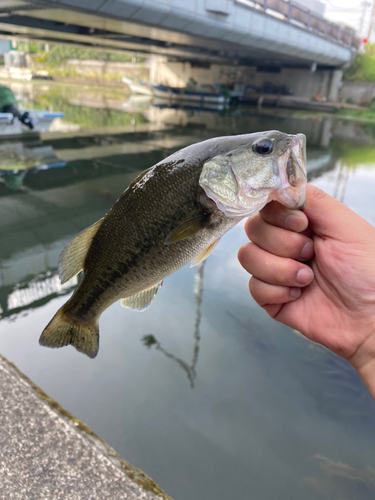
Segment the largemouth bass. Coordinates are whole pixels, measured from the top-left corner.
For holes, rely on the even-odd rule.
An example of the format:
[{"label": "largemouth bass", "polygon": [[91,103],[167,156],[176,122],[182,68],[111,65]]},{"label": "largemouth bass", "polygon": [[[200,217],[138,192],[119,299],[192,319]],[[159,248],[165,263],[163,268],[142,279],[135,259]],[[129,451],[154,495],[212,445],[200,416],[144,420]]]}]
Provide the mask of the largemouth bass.
[{"label": "largemouth bass", "polygon": [[90,357],[96,357],[99,347],[99,317],[104,310],[119,299],[124,307],[142,311],[150,305],[164,278],[190,262],[195,265],[208,257],[222,236],[242,219],[259,211],[268,201],[275,200],[290,208],[299,208],[304,204],[306,177],[306,139],[303,134],[291,135],[276,131],[216,138],[184,148],[140,174],[123,193],[106,216],[79,234],[62,252],[59,262],[59,273],[62,284],[82,271],[82,278],[70,299],[64,304],[44,330],[40,338],[40,344],[49,347],[60,347],[70,344]]}]

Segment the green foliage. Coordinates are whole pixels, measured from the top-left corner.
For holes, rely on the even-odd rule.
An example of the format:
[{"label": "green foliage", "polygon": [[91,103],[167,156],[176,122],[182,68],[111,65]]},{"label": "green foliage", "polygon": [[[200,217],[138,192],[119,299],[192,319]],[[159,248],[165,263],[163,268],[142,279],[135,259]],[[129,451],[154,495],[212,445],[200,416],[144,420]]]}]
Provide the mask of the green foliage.
[{"label": "green foliage", "polygon": [[[38,55],[35,59],[36,62],[43,62],[48,65],[54,67],[62,65],[69,59],[79,59],[94,60],[118,62],[129,62],[133,60],[133,55],[128,53],[110,53],[92,50],[84,48],[61,46],[57,45],[52,47],[49,52],[47,52],[42,55]],[[142,62],[145,58],[136,56],[136,62]]]},{"label": "green foliage", "polygon": [[367,44],[366,48],[364,53],[360,53],[350,67],[344,70],[344,80],[369,81],[375,81],[375,44]]},{"label": "green foliage", "polygon": [[373,146],[361,145],[356,145],[352,143],[340,142],[333,145],[337,151],[338,157],[345,165],[351,167],[351,166],[355,167],[359,165],[368,165],[373,166],[375,162],[375,149]]},{"label": "green foliage", "polygon": [[[32,105],[35,109],[51,109],[65,113],[65,121],[77,124],[83,127],[95,127],[124,126],[134,124],[134,121],[138,124],[147,122],[143,115],[136,113],[132,114],[110,109],[92,108],[81,106],[73,106],[68,102],[66,98],[56,93],[51,93],[47,95],[40,96],[37,103]],[[27,107],[27,103],[23,104]]]},{"label": "green foliage", "polygon": [[35,54],[36,54],[40,53],[43,49],[43,45],[39,44],[22,42],[19,42],[17,47],[19,51],[29,52]]},{"label": "green foliage", "polygon": [[370,108],[350,109],[340,109],[334,113],[345,119],[370,122],[375,122],[375,110],[371,104]]}]

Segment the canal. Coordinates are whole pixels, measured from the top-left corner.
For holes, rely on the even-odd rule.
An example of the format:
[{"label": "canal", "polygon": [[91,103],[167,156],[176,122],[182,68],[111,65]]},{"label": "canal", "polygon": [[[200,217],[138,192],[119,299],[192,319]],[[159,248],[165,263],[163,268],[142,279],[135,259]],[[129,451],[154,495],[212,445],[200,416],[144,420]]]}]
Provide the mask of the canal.
[{"label": "canal", "polygon": [[74,288],[74,279],[61,287],[57,271],[58,256],[66,244],[79,232],[103,216],[138,173],[182,147],[212,137],[274,129],[307,135],[309,181],[339,199],[375,226],[375,126],[277,109],[238,108],[234,110],[173,108],[108,91],[40,83],[18,84],[14,90],[25,106],[65,112],[65,118],[54,124],[51,132],[1,144],[0,209],[0,353],[13,362],[41,388],[106,441],[127,460],[150,476],[175,500],[227,500],[231,498],[265,500],[373,499],[375,495],[375,405],[354,370],[344,361],[285,326],[272,321],[254,302],[248,292],[248,276],[235,257],[240,246],[247,241],[242,223],[226,234],[204,266],[191,269],[187,266],[165,280],[151,307],[142,314],[123,309],[116,302],[100,317],[101,343],[98,357],[92,361],[70,347],[54,351],[38,346],[40,333]]}]

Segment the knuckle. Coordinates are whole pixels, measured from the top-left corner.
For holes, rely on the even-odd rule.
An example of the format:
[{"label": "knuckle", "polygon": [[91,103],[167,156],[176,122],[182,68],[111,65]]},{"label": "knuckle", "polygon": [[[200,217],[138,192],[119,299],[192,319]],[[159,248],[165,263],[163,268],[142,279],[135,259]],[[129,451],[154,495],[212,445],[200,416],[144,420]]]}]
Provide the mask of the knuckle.
[{"label": "knuckle", "polygon": [[252,277],[249,282],[249,290],[252,297],[258,304],[260,304],[264,303],[264,301],[260,290],[259,283],[257,278]]},{"label": "knuckle", "polygon": [[249,288],[250,294],[255,301],[258,302],[259,298],[257,294],[256,285],[253,278],[251,278],[249,282]]},{"label": "knuckle", "polygon": [[255,294],[257,293],[258,286],[258,281],[256,278],[252,277],[249,282],[249,290],[254,299],[255,298],[254,295]]},{"label": "knuckle", "polygon": [[286,241],[288,255],[292,258],[298,258],[300,255],[307,241],[297,233],[292,233],[288,235],[287,243]]},{"label": "knuckle", "polygon": [[248,258],[248,254],[250,250],[250,243],[249,243],[242,245],[239,250],[237,256],[240,263],[240,264],[244,266],[245,265]]},{"label": "knuckle", "polygon": [[274,271],[274,280],[276,284],[281,285],[288,281],[288,278],[291,273],[290,274],[289,264],[288,262],[284,262],[278,266]]}]

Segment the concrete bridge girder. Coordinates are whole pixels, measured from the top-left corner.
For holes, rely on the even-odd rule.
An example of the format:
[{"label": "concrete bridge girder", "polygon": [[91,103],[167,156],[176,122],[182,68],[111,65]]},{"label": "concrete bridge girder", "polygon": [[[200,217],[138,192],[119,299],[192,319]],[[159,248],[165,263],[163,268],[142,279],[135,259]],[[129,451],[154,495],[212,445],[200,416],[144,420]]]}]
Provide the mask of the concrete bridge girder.
[{"label": "concrete bridge girder", "polygon": [[[267,60],[306,65],[316,62],[321,65],[339,67],[350,61],[352,54],[352,49],[317,34],[259,9],[251,8],[242,4],[239,0],[226,0],[227,15],[215,14],[207,11],[207,1],[197,0],[188,3],[184,0],[105,0],[46,0],[45,4],[64,9],[70,9],[106,19],[106,26],[116,32],[122,32],[113,27],[113,20],[137,23],[143,34],[151,39],[160,40],[161,31],[166,31],[161,35],[165,42],[191,45],[191,38],[199,38],[194,45],[206,49],[212,42],[217,46],[219,51],[230,51],[229,57],[235,57],[235,45],[243,58],[245,53],[250,59]],[[226,43],[234,45],[226,48]],[[257,50],[262,51],[257,55]]]}]

